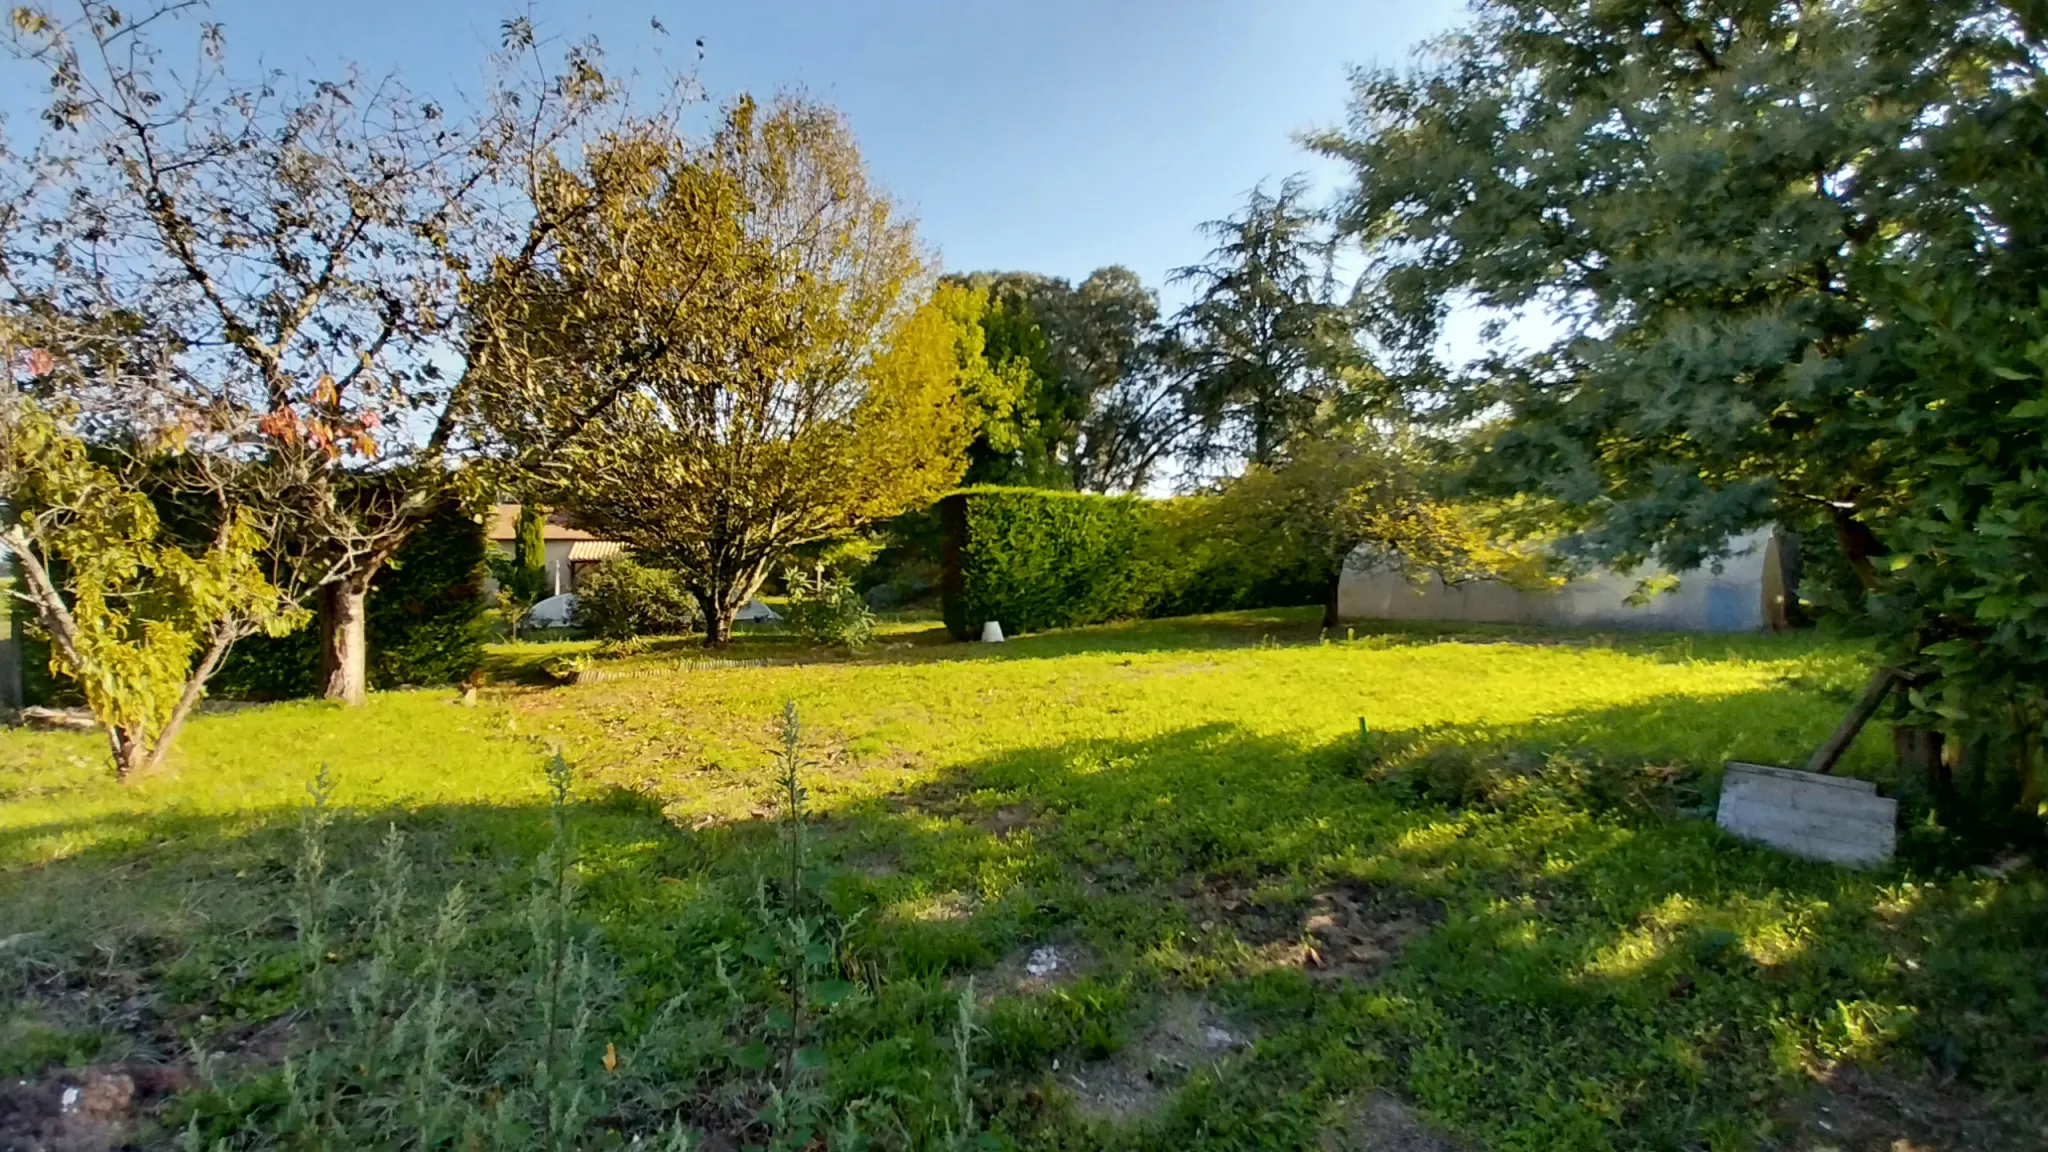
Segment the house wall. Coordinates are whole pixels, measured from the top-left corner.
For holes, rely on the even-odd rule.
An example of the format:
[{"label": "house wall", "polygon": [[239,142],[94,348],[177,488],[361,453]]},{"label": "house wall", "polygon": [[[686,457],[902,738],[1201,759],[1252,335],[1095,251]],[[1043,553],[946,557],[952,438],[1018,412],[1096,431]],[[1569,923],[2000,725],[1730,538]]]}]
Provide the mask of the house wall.
[{"label": "house wall", "polygon": [[[544,545],[544,568],[548,575],[548,595],[567,593],[572,590],[572,575],[569,555],[574,542],[567,540],[547,540]],[[508,556],[513,554],[512,542],[495,540],[489,544],[495,554]],[[496,581],[487,575],[483,584],[486,595],[495,593],[497,586]]]},{"label": "house wall", "polygon": [[1601,568],[1554,590],[1526,591],[1488,580],[1447,587],[1437,576],[1418,586],[1397,572],[1348,567],[1339,583],[1339,612],[1345,619],[1471,622],[1709,632],[1742,632],[1784,627],[1788,593],[1784,585],[1780,538],[1765,530],[1735,539],[1735,552],[1718,573],[1703,569],[1680,574],[1679,586],[1638,606],[1626,602],[1642,578],[1665,574],[1653,565],[1628,574]]}]

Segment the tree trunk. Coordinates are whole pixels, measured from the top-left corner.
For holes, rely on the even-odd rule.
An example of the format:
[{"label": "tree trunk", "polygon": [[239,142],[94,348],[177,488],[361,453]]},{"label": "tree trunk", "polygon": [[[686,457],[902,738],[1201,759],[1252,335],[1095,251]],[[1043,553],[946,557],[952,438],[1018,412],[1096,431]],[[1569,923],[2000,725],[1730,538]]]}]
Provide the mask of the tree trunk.
[{"label": "tree trunk", "polygon": [[705,648],[720,648],[730,643],[737,607],[728,603],[721,597],[705,599],[708,606],[705,612]]},{"label": "tree trunk", "polygon": [[1943,733],[1934,729],[1905,725],[1894,725],[1892,729],[1893,744],[1896,758],[1901,767],[1922,776],[1930,788],[1938,795],[1946,792],[1948,783],[1944,752],[1945,739]]},{"label": "tree trunk", "polygon": [[212,640],[188,678],[181,696],[162,730],[158,733],[143,765],[144,770],[152,771],[159,767],[183,725],[203,695],[205,686],[219,666],[233,641],[232,632],[222,632]]},{"label": "tree trunk", "polygon": [[322,633],[321,673],[323,698],[350,705],[362,705],[367,695],[367,671],[366,600],[371,573],[367,572],[326,586],[321,591],[320,622]]},{"label": "tree trunk", "polygon": [[114,760],[117,782],[127,782],[139,775],[148,767],[150,760],[147,746],[136,731],[126,728],[114,727],[109,729],[109,738]]},{"label": "tree trunk", "polygon": [[1340,566],[1339,571],[1328,578],[1325,593],[1324,610],[1321,627],[1333,631],[1341,626],[1340,597],[1342,570]]}]

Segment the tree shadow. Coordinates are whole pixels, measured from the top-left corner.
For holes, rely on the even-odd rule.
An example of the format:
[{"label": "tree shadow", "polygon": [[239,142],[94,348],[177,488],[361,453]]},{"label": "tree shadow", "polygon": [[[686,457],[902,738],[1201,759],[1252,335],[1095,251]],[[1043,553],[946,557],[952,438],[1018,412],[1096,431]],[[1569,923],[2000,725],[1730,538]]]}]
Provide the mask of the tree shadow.
[{"label": "tree shadow", "polygon": [[[1488,730],[1391,731],[1379,750],[1207,723],[1140,738],[1083,739],[992,753],[891,791],[828,796],[806,832],[823,899],[844,931],[837,957],[864,992],[824,1021],[833,1101],[891,1100],[905,1129],[934,1132],[947,1113],[946,1020],[968,976],[983,982],[985,1110],[1023,1146],[1230,1147],[1263,1124],[1272,1139],[1308,1143],[1339,1095],[1389,1085],[1461,1133],[1529,1146],[1692,1145],[1776,1123],[1779,1135],[1798,1132],[1812,1068],[1887,1068],[1911,1085],[1945,1084],[1946,1116],[1983,1134],[1979,1148],[2014,1147],[1996,1102],[2042,1092],[2042,957],[2048,954],[2048,892],[2038,880],[1989,881],[1902,864],[1879,874],[1850,873],[1735,842],[1703,820],[1678,819],[1668,789],[1684,783],[1646,734],[1661,728],[1738,729],[1764,693],[1671,698]],[[9,829],[0,841],[93,830],[104,845],[5,879],[0,906],[45,925],[33,946],[6,953],[19,982],[51,1014],[74,1002],[111,1006],[83,1021],[147,1057],[171,1060],[197,1032],[224,1043],[260,1034],[289,1011],[276,967],[295,945],[288,915],[303,810],[281,808],[214,818],[159,811]],[[752,1080],[730,1060],[760,1009],[725,983],[759,964],[744,955],[783,831],[771,816],[697,826],[658,793],[612,790],[573,805],[583,924],[604,942],[619,989],[598,1024],[607,1037],[641,1037],[665,1008],[681,1040],[631,1051],[651,1086],[630,1109],[730,1123]],[[516,941],[550,823],[544,804],[341,811],[330,828],[333,873],[366,875],[388,828],[397,826],[437,890],[459,881],[475,894],[484,939]],[[1146,1016],[1176,994],[1203,997],[1259,1038],[1221,1072],[1193,1071],[1159,1110],[1112,1126],[1066,1104],[1055,1070],[1138,1043]],[[1435,916],[1367,979],[1329,980],[1281,932],[1337,887],[1428,902]],[[1075,981],[1039,988],[1012,983],[1004,961],[1049,944],[1088,958]],[[1493,757],[1511,760],[1487,788],[1431,792],[1432,774]],[[343,939],[360,939],[372,910],[360,900],[338,910]],[[1589,769],[1587,748],[1633,743],[1637,754]],[[1876,1125],[1918,1140],[1926,1127],[1904,1111]],[[1631,772],[1654,782],[1647,790],[1604,787]]]}]

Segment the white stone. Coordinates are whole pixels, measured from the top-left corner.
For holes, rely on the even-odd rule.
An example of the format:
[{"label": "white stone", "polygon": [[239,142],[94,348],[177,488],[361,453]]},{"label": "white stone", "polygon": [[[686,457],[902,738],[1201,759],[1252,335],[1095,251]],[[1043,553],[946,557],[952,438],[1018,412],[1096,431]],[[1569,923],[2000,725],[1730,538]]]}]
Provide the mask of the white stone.
[{"label": "white stone", "polygon": [[1027,958],[1025,968],[1028,975],[1033,978],[1043,978],[1057,971],[1060,966],[1060,956],[1056,948],[1047,946],[1034,949]]},{"label": "white stone", "polygon": [[985,622],[981,636],[982,642],[999,643],[1004,642],[1005,638],[999,622],[994,620]]},{"label": "white stone", "polygon": [[737,611],[734,618],[736,622],[759,623],[773,623],[783,619],[780,614],[757,598],[752,598],[747,604]]},{"label": "white stone", "polygon": [[564,593],[545,598],[534,605],[527,616],[526,625],[532,627],[570,627],[577,599],[574,594]]},{"label": "white stone", "polygon": [[1799,856],[1855,867],[1882,864],[1892,856],[1896,841],[1897,801],[1877,795],[1871,782],[1730,761],[1724,774],[1716,822],[1731,834]]}]

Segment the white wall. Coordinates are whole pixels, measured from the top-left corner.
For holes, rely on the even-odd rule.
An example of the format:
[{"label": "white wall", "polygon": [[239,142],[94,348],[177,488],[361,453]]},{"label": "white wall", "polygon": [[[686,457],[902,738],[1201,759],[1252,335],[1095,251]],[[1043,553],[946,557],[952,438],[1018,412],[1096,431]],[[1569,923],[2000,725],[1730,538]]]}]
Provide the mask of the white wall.
[{"label": "white wall", "polygon": [[1680,574],[1679,586],[1637,607],[1626,602],[1642,579],[1664,573],[1652,565],[1626,575],[1603,568],[1554,590],[1524,591],[1488,580],[1447,587],[1437,576],[1418,586],[1401,573],[1348,566],[1339,585],[1339,612],[1344,618],[1419,621],[1450,621],[1712,632],[1742,632],[1782,626],[1786,598],[1776,538],[1766,530],[1734,540],[1736,554],[1724,562],[1720,573],[1704,569]]},{"label": "white wall", "polygon": [[[575,542],[567,540],[549,540],[544,543],[544,568],[548,575],[548,595],[571,592],[571,574],[570,551]],[[513,551],[508,543],[493,541],[490,546],[496,554],[510,556]],[[495,580],[486,575],[483,588],[486,595],[495,593],[497,585]]]}]

